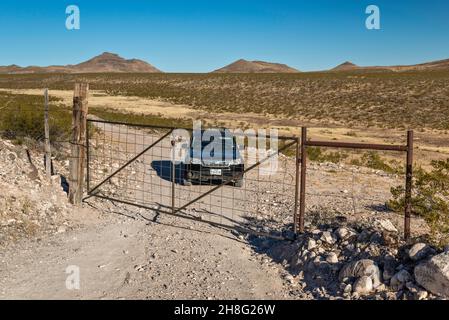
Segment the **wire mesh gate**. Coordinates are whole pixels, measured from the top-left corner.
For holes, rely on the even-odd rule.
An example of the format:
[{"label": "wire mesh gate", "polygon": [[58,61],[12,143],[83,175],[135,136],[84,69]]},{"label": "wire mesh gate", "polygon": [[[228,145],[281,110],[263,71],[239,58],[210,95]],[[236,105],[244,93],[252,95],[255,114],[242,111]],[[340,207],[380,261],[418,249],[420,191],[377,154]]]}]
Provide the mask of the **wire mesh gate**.
[{"label": "wire mesh gate", "polygon": [[[242,155],[242,171],[236,172],[227,168],[228,164],[210,163],[201,163],[205,178],[200,176],[186,184],[186,179],[195,163],[188,166],[183,161],[185,155],[175,155],[189,149],[193,141],[176,135],[178,128],[170,127],[143,125],[89,119],[87,138],[87,190],[88,195],[132,205],[156,211],[227,227],[239,227],[244,230],[282,237],[304,231],[306,212],[306,166],[308,154],[307,148],[318,147],[398,151],[407,153],[405,190],[405,210],[404,235],[406,239],[410,238],[411,197],[412,188],[413,134],[410,130],[407,137],[407,145],[387,145],[350,143],[331,141],[316,141],[307,139],[306,128],[302,128],[302,138],[278,136],[274,139],[269,135],[246,134],[238,133],[233,135],[240,138],[237,143]],[[319,183],[321,177],[315,177],[311,184]],[[329,187],[335,187],[335,181],[329,180]],[[254,137],[258,143],[250,143],[250,137]]]},{"label": "wire mesh gate", "polygon": [[297,137],[290,137],[237,133],[233,134],[242,159],[240,172],[229,169],[229,163],[201,163],[200,176],[186,182],[194,164],[187,166],[183,160],[192,143],[185,137],[176,136],[177,128],[160,126],[140,125],[89,119],[87,138],[87,191],[88,195],[133,205],[160,212],[208,222],[217,225],[242,229],[282,236],[287,231],[291,231],[298,205],[299,162],[290,159],[286,154],[297,155],[298,141]]}]

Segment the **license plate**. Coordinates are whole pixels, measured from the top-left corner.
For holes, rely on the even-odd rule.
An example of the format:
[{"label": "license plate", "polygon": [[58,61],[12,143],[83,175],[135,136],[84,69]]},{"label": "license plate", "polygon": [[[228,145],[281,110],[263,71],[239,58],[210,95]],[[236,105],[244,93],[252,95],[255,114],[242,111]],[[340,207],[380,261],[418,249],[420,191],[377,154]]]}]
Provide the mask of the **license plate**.
[{"label": "license plate", "polygon": [[222,174],[222,170],[220,169],[210,169],[210,174],[213,175],[220,175]]}]

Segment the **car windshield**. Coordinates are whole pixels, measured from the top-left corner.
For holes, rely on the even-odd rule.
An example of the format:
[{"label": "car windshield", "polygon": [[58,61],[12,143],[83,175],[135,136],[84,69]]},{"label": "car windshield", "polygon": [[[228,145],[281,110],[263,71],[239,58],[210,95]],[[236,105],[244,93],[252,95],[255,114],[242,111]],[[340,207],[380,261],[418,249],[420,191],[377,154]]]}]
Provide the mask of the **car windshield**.
[{"label": "car windshield", "polygon": [[201,144],[201,149],[203,149],[211,143],[215,143],[215,139],[218,139],[217,144],[221,144],[223,146],[224,150],[231,150],[236,147],[235,139],[233,137],[225,136],[211,136],[209,141],[206,139],[205,141],[198,139],[197,140],[195,136],[193,139],[192,146],[198,146],[199,141]]}]

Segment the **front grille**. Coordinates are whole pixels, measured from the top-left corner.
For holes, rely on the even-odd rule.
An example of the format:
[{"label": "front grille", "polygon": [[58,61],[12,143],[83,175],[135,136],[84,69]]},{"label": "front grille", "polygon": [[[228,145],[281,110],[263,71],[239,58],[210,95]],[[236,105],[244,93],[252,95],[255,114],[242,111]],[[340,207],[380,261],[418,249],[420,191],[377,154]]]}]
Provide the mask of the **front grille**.
[{"label": "front grille", "polygon": [[227,163],[224,161],[203,161],[203,167],[212,168],[224,168],[229,167],[229,163]]}]

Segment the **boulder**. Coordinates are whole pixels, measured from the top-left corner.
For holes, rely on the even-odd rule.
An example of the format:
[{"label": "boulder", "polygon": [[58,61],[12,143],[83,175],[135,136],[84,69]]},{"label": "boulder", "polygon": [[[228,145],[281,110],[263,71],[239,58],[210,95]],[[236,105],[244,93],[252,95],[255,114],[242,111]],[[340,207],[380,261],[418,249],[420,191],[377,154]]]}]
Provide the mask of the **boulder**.
[{"label": "boulder", "polygon": [[335,264],[339,262],[338,255],[334,252],[332,252],[328,254],[326,258],[326,262],[330,263],[331,264]]},{"label": "boulder", "polygon": [[427,258],[432,252],[433,254],[433,250],[431,247],[424,243],[417,243],[411,247],[408,253],[410,259],[414,261],[418,261]]},{"label": "boulder", "polygon": [[344,240],[348,238],[352,233],[348,229],[344,227],[341,227],[337,229],[334,234],[340,240]]},{"label": "boulder", "polygon": [[307,247],[306,247],[309,251],[317,247],[317,244],[315,240],[311,239],[309,239],[307,243]]},{"label": "boulder", "polygon": [[383,279],[386,280],[390,280],[394,275],[396,271],[397,262],[395,258],[391,256],[386,256],[383,262]]},{"label": "boulder", "polygon": [[449,251],[444,253],[440,254],[433,257],[429,260],[420,264],[415,267],[414,272],[415,278],[418,284],[425,288],[427,290],[435,294],[440,296],[449,297]]},{"label": "boulder", "polygon": [[353,292],[357,293],[360,295],[365,295],[370,293],[373,289],[373,281],[371,277],[367,276],[363,276],[356,280],[355,284],[354,282],[354,287]]},{"label": "boulder", "polygon": [[393,276],[390,281],[390,286],[391,286],[393,290],[398,291],[403,289],[407,282],[411,280],[411,276],[409,272],[403,269],[403,270],[400,271]]},{"label": "boulder", "polygon": [[347,264],[340,270],[339,277],[340,282],[345,278],[359,278],[365,276],[371,277],[373,288],[377,288],[381,283],[381,278],[380,271],[378,267],[373,260],[367,259],[363,259],[361,260],[353,261]]},{"label": "boulder", "polygon": [[398,232],[397,228],[396,228],[390,220],[386,219],[382,219],[377,221],[378,226],[384,230],[388,231],[389,232]]},{"label": "boulder", "polygon": [[337,241],[336,240],[331,232],[327,231],[323,231],[325,232],[322,232],[320,239],[322,241],[325,243],[329,244],[333,244]]}]

